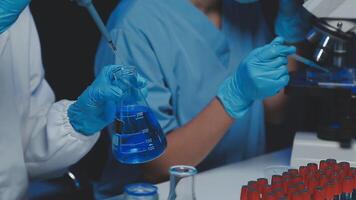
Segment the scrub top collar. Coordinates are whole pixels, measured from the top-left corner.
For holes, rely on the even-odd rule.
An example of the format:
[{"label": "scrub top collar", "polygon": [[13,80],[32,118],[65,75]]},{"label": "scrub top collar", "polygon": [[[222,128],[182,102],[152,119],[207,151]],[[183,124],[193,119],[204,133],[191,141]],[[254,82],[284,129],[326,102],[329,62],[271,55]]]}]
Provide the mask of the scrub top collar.
[{"label": "scrub top collar", "polygon": [[[174,4],[175,8],[179,15],[189,23],[190,23],[193,29],[198,34],[205,40],[214,51],[223,66],[227,67],[230,57],[230,47],[228,41],[224,32],[224,26],[227,22],[224,16],[224,12],[222,11],[223,14],[222,19],[222,26],[220,29],[215,26],[204,13],[200,10],[189,0],[165,0],[170,4]],[[223,5],[225,0],[222,0]]]}]

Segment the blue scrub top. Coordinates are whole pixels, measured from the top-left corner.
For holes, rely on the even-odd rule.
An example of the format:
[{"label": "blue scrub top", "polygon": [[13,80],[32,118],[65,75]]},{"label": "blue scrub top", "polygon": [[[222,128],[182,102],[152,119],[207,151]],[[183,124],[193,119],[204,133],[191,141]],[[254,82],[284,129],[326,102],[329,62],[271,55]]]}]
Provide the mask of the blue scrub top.
[{"label": "blue scrub top", "polygon": [[[235,72],[241,61],[250,51],[271,41],[272,35],[263,16],[262,8],[260,3],[240,4],[233,0],[223,0],[223,21],[221,29],[216,28],[204,13],[199,10],[188,0],[123,0],[114,12],[110,18],[108,26],[119,49],[120,58],[115,57],[106,43],[102,41],[98,50],[96,60],[96,74],[105,65],[116,63],[121,63],[136,66],[141,74],[149,80],[147,102],[156,115],[165,133],[184,125],[201,112],[217,94],[218,87],[229,76]],[[265,145],[264,111],[262,101],[256,101],[248,113],[242,118],[237,120],[210,154],[199,166],[200,170],[204,170],[264,153]],[[127,171],[120,172],[119,164],[115,164],[117,173],[125,176],[114,178],[110,175],[106,181],[125,181],[122,177],[127,177]]]}]

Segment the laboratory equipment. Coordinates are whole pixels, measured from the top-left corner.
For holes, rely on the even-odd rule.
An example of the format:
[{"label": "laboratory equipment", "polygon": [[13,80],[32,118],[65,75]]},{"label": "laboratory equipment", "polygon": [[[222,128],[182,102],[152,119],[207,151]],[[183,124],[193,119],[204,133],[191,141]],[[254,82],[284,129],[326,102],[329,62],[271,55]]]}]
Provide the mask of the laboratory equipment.
[{"label": "laboratory equipment", "polygon": [[315,48],[313,59],[321,65],[330,66],[337,68],[341,68],[347,66],[346,58],[349,51],[353,46],[351,45],[356,35],[356,2],[353,0],[306,0],[303,7],[313,15],[313,29],[308,33],[307,39]]},{"label": "laboratory equipment", "polygon": [[158,189],[156,186],[146,183],[134,183],[136,184],[132,184],[125,186],[124,193],[124,199],[122,200],[158,200],[159,198],[158,193]]},{"label": "laboratory equipment", "polygon": [[321,71],[327,73],[331,72],[330,71],[329,69],[322,67],[318,64],[308,59],[297,54],[293,54],[291,55],[290,56],[290,57],[304,64],[308,67],[310,67]]},{"label": "laboratory equipment", "polygon": [[114,78],[117,84],[121,87],[126,87],[127,91],[117,106],[117,111],[115,127],[115,132],[112,136],[112,147],[113,153],[116,159],[123,163],[130,164],[135,164],[148,162],[160,156],[164,151],[167,145],[165,136],[156,118],[147,103],[140,90],[133,86],[137,84],[137,75],[136,68],[131,66],[122,66],[115,74]]},{"label": "laboratory equipment", "polygon": [[[92,0],[75,0],[79,6],[81,6],[87,9],[88,12],[94,21],[105,40],[109,43],[108,44],[113,51],[114,55],[119,58],[120,58],[118,51],[115,44],[114,43],[112,37],[109,32],[100,16],[97,11],[95,7],[92,3]],[[122,59],[117,59],[120,60]]]},{"label": "laboratory equipment", "polygon": [[172,166],[169,171],[170,173],[170,190],[168,200],[196,200],[195,189],[195,175],[197,174],[197,170],[193,167],[191,166],[179,165],[177,166]]},{"label": "laboratory equipment", "polygon": [[309,162],[317,162],[327,155],[332,156],[338,159],[348,161],[356,166],[356,122],[356,67],[350,58],[355,56],[350,54],[354,52],[353,45],[356,41],[356,14],[354,11],[356,8],[356,1],[352,0],[306,0],[303,5],[306,10],[312,15],[312,29],[306,38],[310,47],[314,49],[310,59],[320,66],[329,70],[328,74],[315,68],[308,68],[292,74],[286,92],[289,96],[302,97],[310,102],[314,102],[311,108],[315,114],[314,118],[308,117],[308,123],[315,125],[315,129],[301,129],[297,131],[294,141],[291,162],[291,166],[297,166],[305,164]]},{"label": "laboratory equipment", "polygon": [[260,178],[255,181],[250,181],[241,188],[241,200],[265,200],[269,199],[306,200],[351,200],[356,198],[356,168],[352,168],[348,162],[338,162],[334,159],[320,160],[319,165],[315,163],[309,163],[304,166],[300,166],[294,169],[287,169],[281,174],[272,175],[272,181],[269,181],[265,178]]}]

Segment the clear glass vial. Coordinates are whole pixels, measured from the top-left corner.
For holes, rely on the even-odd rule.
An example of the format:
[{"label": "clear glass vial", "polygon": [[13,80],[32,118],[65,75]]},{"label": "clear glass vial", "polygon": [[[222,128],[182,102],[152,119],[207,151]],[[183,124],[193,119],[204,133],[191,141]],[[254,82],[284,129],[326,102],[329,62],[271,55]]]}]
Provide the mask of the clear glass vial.
[{"label": "clear glass vial", "polygon": [[194,178],[197,173],[197,169],[191,166],[177,165],[179,166],[172,166],[170,169],[170,190],[168,200],[196,200],[195,189],[195,178]]}]

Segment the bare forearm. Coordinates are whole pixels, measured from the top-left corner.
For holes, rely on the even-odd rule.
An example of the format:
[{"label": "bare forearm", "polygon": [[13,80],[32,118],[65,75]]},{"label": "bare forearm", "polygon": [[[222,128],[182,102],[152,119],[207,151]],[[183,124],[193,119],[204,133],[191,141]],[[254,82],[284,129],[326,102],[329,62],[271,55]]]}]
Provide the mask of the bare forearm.
[{"label": "bare forearm", "polygon": [[220,102],[215,98],[198,116],[185,125],[169,133],[167,137],[168,142],[168,146],[164,155],[158,159],[144,166],[146,177],[148,179],[155,182],[164,179],[168,177],[168,171],[170,166],[180,164],[195,166],[199,164],[204,159],[220,140],[234,121],[225,111]]}]

